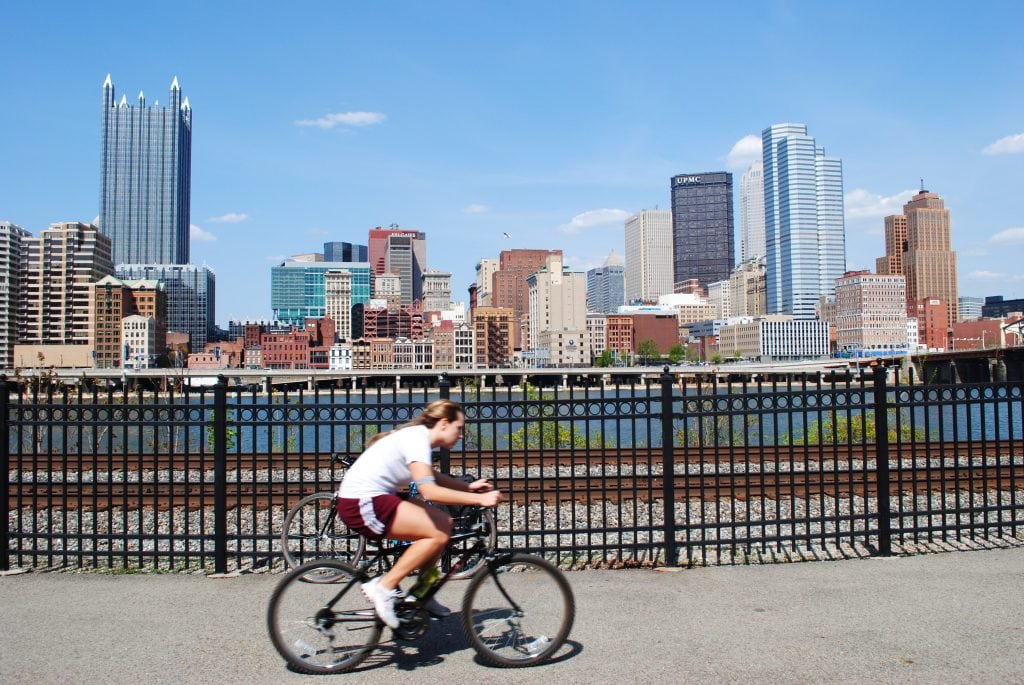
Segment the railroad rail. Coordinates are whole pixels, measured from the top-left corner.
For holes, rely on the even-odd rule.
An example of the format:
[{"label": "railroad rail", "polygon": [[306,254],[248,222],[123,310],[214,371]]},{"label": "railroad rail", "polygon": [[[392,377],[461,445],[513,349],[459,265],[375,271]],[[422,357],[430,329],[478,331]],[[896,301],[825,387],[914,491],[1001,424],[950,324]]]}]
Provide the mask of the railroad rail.
[{"label": "railroad rail", "polygon": [[[838,466],[827,470],[738,473],[713,472],[673,475],[675,501],[691,500],[716,501],[726,499],[743,501],[759,499],[780,500],[796,498],[871,496],[878,494],[876,471]],[[214,482],[128,482],[19,483],[9,499],[11,510],[28,507],[37,510],[52,508],[103,510],[110,508],[167,510],[175,507],[191,510],[214,506]],[[660,475],[585,475],[515,476],[495,479],[496,486],[516,505],[540,502],[555,504],[570,502],[583,503],[661,500],[665,479]],[[893,469],[890,474],[889,494],[1024,489],[1024,465],[952,466]],[[226,484],[228,508],[251,507],[257,510],[291,506],[302,497],[320,489],[315,484],[231,481]]]}]

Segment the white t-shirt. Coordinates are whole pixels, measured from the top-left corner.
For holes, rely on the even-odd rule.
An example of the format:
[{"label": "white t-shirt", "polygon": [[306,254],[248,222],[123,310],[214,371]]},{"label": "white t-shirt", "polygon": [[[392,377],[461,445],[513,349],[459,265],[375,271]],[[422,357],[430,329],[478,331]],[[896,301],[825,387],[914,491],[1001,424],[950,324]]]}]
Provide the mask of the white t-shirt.
[{"label": "white t-shirt", "polygon": [[432,454],[428,428],[422,424],[401,429],[382,438],[365,451],[346,472],[339,487],[338,497],[361,498],[394,493],[408,485],[412,477],[408,464],[419,461],[432,467]]}]

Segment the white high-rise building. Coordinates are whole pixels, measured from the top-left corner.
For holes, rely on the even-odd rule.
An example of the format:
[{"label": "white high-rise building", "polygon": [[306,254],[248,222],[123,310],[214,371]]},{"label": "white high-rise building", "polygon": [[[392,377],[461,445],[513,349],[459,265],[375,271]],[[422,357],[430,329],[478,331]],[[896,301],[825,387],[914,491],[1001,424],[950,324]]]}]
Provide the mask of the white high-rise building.
[{"label": "white high-rise building", "polygon": [[572,346],[577,346],[582,343],[582,332],[586,330],[586,275],[581,272],[572,272],[565,269],[560,253],[547,256],[545,267],[527,278],[529,311],[528,348],[532,350],[547,346],[542,343],[542,334],[554,331],[574,331]]},{"label": "white high-rise building", "polygon": [[492,290],[494,273],[498,271],[499,267],[499,260],[490,258],[482,258],[476,266],[477,306],[488,307],[493,305],[493,299]]},{"label": "white high-rise building", "polygon": [[740,262],[765,256],[765,221],[763,161],[757,160],[751,164],[741,178],[740,185],[740,235],[741,249]]},{"label": "white high-rise building", "polygon": [[843,213],[842,161],[837,157],[826,157],[824,148],[817,145],[804,124],[777,124],[763,130],[762,141],[765,216],[767,305],[768,312],[789,314],[798,319],[813,319],[821,296],[835,294],[835,279],[845,273],[845,229]]},{"label": "white high-rise building", "polygon": [[351,316],[352,302],[352,273],[346,269],[338,269],[325,272],[325,316],[334,321],[336,336],[341,340],[348,341],[352,339],[352,320]]},{"label": "white high-rise building", "polygon": [[656,301],[660,296],[673,293],[673,256],[672,213],[668,210],[642,210],[625,220],[626,263],[625,268],[625,298],[627,302],[640,301]]}]

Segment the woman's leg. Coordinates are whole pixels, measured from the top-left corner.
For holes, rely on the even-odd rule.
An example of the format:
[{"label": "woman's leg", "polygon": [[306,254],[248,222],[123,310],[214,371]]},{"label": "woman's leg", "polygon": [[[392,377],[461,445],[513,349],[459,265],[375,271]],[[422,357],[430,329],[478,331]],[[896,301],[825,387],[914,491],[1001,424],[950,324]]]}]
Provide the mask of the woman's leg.
[{"label": "woman's leg", "polygon": [[388,589],[396,588],[401,580],[415,570],[426,567],[430,562],[440,557],[451,536],[451,519],[447,514],[436,508],[411,501],[403,501],[397,509],[387,534],[388,538],[406,541],[414,541],[403,553],[392,567],[379,581],[381,586]]}]

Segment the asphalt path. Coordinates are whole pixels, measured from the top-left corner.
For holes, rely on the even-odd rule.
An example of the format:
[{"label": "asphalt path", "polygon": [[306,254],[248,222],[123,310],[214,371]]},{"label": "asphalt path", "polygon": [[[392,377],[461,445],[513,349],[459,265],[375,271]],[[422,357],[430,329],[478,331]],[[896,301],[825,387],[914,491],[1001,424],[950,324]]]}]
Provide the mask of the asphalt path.
[{"label": "asphalt path", "polygon": [[[480,665],[462,634],[458,614],[433,624],[427,636],[414,643],[384,645],[354,673],[320,677],[291,673],[268,641],[265,625],[266,601],[281,574],[251,574],[221,579],[182,574],[112,574],[72,572],[36,572],[0,577],[0,683],[367,683],[591,683],[656,682],[679,683],[1024,683],[1024,547],[901,557],[663,571],[641,570],[569,572],[577,603],[577,618],[569,642],[550,664],[511,672]],[[440,599],[457,609],[463,585],[456,582],[443,589]]]}]

